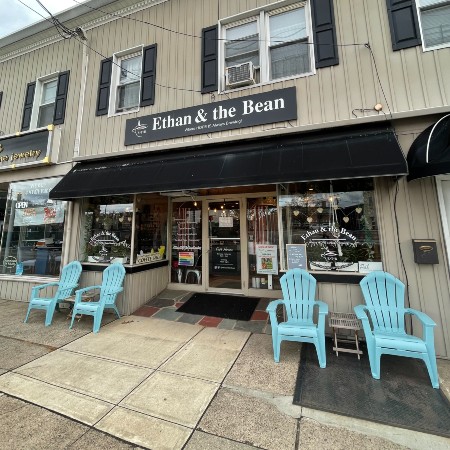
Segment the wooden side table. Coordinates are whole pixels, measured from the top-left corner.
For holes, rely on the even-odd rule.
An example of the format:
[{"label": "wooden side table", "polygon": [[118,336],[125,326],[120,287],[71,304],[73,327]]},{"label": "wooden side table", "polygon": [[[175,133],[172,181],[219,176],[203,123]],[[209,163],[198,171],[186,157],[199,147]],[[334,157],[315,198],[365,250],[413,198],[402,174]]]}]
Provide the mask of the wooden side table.
[{"label": "wooden side table", "polygon": [[[334,337],[334,345],[333,349],[336,353],[337,357],[339,351],[344,352],[353,353],[357,354],[359,360],[361,354],[364,354],[359,348],[358,331],[362,329],[361,323],[354,313],[329,312],[329,326],[333,329]],[[338,346],[337,331],[339,329],[344,329],[353,330],[355,338],[356,349],[344,348]],[[339,339],[339,341],[344,342],[352,342],[351,340],[347,340]]]},{"label": "wooden side table", "polygon": [[[67,297],[64,301],[64,302],[69,303],[69,312],[66,320],[71,318],[72,316],[72,311],[74,306],[75,300],[75,295],[71,295],[73,296]],[[85,293],[83,294],[82,295],[82,301],[85,302],[89,302],[94,301],[95,297],[98,294],[92,293]],[[77,314],[75,318],[79,321],[82,317],[82,315],[81,314]]]}]

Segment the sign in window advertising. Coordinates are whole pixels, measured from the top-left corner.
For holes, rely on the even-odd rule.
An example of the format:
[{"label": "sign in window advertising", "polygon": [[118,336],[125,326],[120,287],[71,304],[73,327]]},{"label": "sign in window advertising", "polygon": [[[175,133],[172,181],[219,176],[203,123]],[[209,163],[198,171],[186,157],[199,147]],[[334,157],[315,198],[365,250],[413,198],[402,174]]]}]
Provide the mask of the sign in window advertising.
[{"label": "sign in window advertising", "polygon": [[11,183],[8,192],[5,215],[1,239],[2,245],[0,252],[0,274],[58,276],[60,271],[64,226],[65,210],[66,202],[48,199],[50,190],[59,182],[61,178],[51,178]]}]

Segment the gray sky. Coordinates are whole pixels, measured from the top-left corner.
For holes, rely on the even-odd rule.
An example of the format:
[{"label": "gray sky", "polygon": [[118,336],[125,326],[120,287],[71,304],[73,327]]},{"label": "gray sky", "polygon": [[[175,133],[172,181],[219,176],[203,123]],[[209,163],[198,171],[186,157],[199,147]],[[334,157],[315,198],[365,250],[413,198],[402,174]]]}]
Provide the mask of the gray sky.
[{"label": "gray sky", "polygon": [[[0,38],[5,36],[36,22],[43,20],[43,18],[22,4],[17,0],[0,0]],[[53,14],[78,5],[72,0],[39,0]],[[20,0],[45,17],[49,16],[36,0]],[[84,0],[76,0],[81,2]]]}]

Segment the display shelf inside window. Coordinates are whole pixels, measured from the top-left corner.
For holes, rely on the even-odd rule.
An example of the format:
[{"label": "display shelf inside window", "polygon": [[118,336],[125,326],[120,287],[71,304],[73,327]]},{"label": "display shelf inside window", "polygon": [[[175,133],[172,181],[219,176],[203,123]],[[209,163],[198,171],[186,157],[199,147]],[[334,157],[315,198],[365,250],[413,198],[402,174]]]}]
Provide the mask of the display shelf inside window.
[{"label": "display shelf inside window", "polygon": [[166,258],[167,232],[168,198],[153,194],[141,194],[137,196],[136,220],[135,225],[135,263],[137,264],[157,262]]}]

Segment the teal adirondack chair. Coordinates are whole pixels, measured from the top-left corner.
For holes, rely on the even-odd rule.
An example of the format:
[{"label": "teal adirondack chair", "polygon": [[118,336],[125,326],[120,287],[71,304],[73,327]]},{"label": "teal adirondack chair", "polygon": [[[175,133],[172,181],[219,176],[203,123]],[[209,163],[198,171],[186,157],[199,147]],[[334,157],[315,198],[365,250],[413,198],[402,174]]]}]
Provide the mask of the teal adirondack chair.
[{"label": "teal adirondack chair", "polygon": [[[388,273],[381,271],[374,271],[368,275],[360,282],[366,305],[359,305],[354,308],[355,313],[362,323],[367,345],[370,365],[373,378],[380,379],[380,360],[382,354],[387,354],[421,359],[425,362],[433,388],[439,388],[439,382],[437,370],[433,329],[437,324],[425,313],[409,308],[404,307],[405,286],[400,280]],[[423,339],[406,333],[405,326],[405,314],[415,315],[423,325]]]},{"label": "teal adirondack chair", "polygon": [[[118,294],[123,291],[123,283],[125,276],[125,269],[121,263],[113,263],[104,270],[102,277],[102,285],[98,286],[92,286],[77,290],[75,300],[70,327],[71,329],[75,318],[77,314],[86,315],[90,315],[94,317],[93,332],[96,333],[99,331],[104,309],[113,309],[119,319],[120,315],[115,303]],[[82,294],[93,289],[100,289],[99,300],[90,302],[82,302]]]},{"label": "teal adirondack chair", "polygon": [[[59,303],[64,302],[67,297],[71,296],[73,291],[78,285],[78,281],[82,271],[82,265],[77,261],[73,261],[63,268],[59,282],[53,282],[40,285],[33,287],[27,313],[24,322],[28,321],[29,316],[31,309],[46,310],[45,326],[49,326],[52,321],[55,309],[57,308]],[[50,298],[41,298],[39,292],[41,290],[51,286],[58,286],[57,290],[54,296]]]},{"label": "teal adirondack chair", "polygon": [[[275,362],[279,362],[280,354],[280,345],[283,340],[290,341],[312,343],[315,345],[320,367],[325,369],[326,365],[325,338],[325,317],[328,313],[328,305],[322,301],[315,300],[316,284],[315,278],[307,272],[301,269],[292,269],[282,276],[280,280],[283,294],[283,299],[270,302],[266,310],[269,313],[272,330],[272,336],[274,356]],[[284,305],[287,318],[286,322],[278,323],[276,312],[278,305]],[[318,324],[313,323],[314,307],[318,307]]]}]

